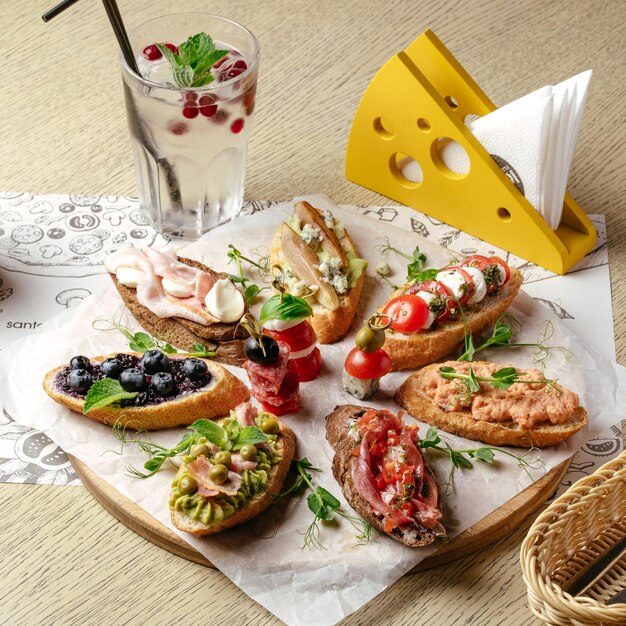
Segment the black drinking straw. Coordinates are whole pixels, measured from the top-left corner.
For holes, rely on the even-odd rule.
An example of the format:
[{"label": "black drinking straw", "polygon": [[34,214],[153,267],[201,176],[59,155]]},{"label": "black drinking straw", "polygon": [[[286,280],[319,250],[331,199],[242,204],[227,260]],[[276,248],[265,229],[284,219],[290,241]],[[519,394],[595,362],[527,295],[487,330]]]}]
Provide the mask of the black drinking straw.
[{"label": "black drinking straw", "polygon": [[[103,4],[112,27],[125,60],[129,67],[137,74],[139,74],[139,70],[136,63],[129,40],[116,0],[103,0]],[[79,0],[64,0],[56,6],[44,14],[42,18],[45,23],[49,21],[77,2]]]}]

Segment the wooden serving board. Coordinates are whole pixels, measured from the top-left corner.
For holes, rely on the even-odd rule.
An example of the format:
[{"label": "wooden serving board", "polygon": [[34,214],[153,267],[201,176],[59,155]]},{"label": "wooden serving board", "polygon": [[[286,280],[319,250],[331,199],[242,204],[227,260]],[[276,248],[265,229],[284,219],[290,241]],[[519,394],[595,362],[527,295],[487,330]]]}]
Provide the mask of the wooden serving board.
[{"label": "wooden serving board", "polygon": [[[555,490],[569,467],[570,458],[553,469],[540,479],[505,504],[446,544],[434,554],[425,559],[411,571],[414,572],[445,564],[488,546],[510,533],[545,502]],[[70,460],[83,483],[96,499],[107,511],[133,531],[156,545],[182,557],[209,567],[214,567],[208,560],[168,528],[155,519],[140,507],[111,486],[75,457],[69,456]]]}]

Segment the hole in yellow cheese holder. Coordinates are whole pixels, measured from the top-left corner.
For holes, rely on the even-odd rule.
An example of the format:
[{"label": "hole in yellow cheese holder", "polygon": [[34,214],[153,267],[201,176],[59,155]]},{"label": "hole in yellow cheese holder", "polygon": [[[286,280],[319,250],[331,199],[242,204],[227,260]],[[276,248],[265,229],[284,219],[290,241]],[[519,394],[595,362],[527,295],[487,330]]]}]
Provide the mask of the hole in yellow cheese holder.
[{"label": "hole in yellow cheese holder", "polygon": [[427,119],[423,118],[418,118],[417,123],[418,128],[423,131],[427,132],[431,130],[431,126]]},{"label": "hole in yellow cheese holder", "polygon": [[510,221],[512,217],[510,211],[507,209],[503,207],[499,207],[497,210],[497,216],[502,220],[506,222]]},{"label": "hole in yellow cheese holder", "polygon": [[433,162],[438,169],[447,177],[453,180],[459,180],[465,178],[468,174],[470,170],[470,160],[467,151],[457,142],[448,137],[438,137],[431,145],[430,152]]},{"label": "hole in yellow cheese holder", "polygon": [[423,170],[417,161],[412,156],[397,152],[391,155],[389,162],[390,171],[395,179],[402,185],[408,189],[414,189],[420,186],[423,180]]},{"label": "hole in yellow cheese holder", "polygon": [[449,95],[444,97],[444,101],[453,109],[459,108],[459,104],[457,100],[453,96]]},{"label": "hole in yellow cheese holder", "polygon": [[373,124],[374,129],[382,138],[387,139],[392,139],[395,133],[392,123],[387,119],[383,117],[376,117]]}]

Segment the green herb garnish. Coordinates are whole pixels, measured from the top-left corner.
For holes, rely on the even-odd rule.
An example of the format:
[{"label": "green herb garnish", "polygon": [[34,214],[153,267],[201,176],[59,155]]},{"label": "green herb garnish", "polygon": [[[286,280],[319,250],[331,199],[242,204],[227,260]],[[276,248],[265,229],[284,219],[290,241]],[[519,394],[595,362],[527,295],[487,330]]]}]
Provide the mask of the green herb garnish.
[{"label": "green herb garnish", "polygon": [[[539,469],[543,464],[540,455],[540,450],[532,445],[523,455],[517,455],[501,448],[485,446],[473,449],[455,450],[446,441],[444,446],[439,445],[442,441],[435,426],[431,426],[428,430],[425,438],[421,440],[419,444],[422,449],[430,449],[448,455],[451,463],[451,467],[446,485],[448,489],[452,488],[454,472],[459,468],[464,469],[472,469],[474,460],[489,464],[495,464],[495,453],[503,454],[515,459],[521,467],[532,480],[529,469]],[[527,459],[531,453],[536,454],[535,458]]]},{"label": "green herb garnish", "polygon": [[357,540],[361,543],[370,542],[373,537],[374,530],[370,524],[360,518],[348,514],[340,508],[341,504],[339,500],[323,487],[315,487],[311,472],[318,472],[322,470],[313,466],[306,457],[300,460],[296,459],[292,463],[291,470],[297,474],[297,478],[291,486],[275,496],[276,501],[288,495],[301,494],[308,489],[312,492],[307,496],[307,503],[309,508],[314,515],[314,519],[303,534],[304,538],[303,548],[325,550],[320,537],[320,522],[332,522],[337,515],[349,521],[358,533]]},{"label": "green herb garnish", "polygon": [[458,357],[457,361],[473,361],[475,354],[490,347],[498,347],[505,346],[511,348],[536,348],[533,358],[533,363],[544,368],[545,362],[552,351],[560,351],[568,360],[571,356],[571,352],[562,346],[554,346],[545,344],[554,335],[554,326],[550,319],[546,321],[542,334],[535,343],[521,343],[511,342],[511,339],[521,326],[521,322],[511,314],[505,314],[497,320],[490,337],[476,348],[474,344],[472,335],[468,335],[465,323],[465,317],[459,303],[457,302],[463,318],[464,328],[464,352]]},{"label": "green herb garnish", "polygon": [[127,467],[129,475],[136,478],[147,478],[159,471],[166,460],[187,452],[196,443],[208,441],[225,451],[238,450],[245,445],[257,445],[268,441],[268,437],[256,426],[240,427],[235,417],[231,421],[222,426],[208,419],[195,420],[187,429],[195,432],[186,432],[180,442],[170,449],[146,440],[138,438],[131,439],[127,437],[125,429],[117,421],[113,428],[113,435],[124,444],[131,444],[136,446],[141,450],[152,457],[146,461],[143,466],[149,473],[145,473],[131,466]]},{"label": "green herb garnish", "polygon": [[193,350],[190,352],[179,351],[169,343],[157,339],[144,332],[133,332],[127,327],[120,323],[123,313],[123,309],[120,309],[117,315],[117,319],[108,319],[105,317],[96,318],[91,324],[94,329],[106,332],[117,331],[124,335],[128,342],[130,350],[134,352],[145,352],[152,349],[158,349],[168,354],[174,354],[181,356],[204,358],[211,358],[215,356],[216,352],[207,350],[203,344],[197,343],[192,346]]},{"label": "green herb garnish", "polygon": [[[407,271],[407,283],[414,283],[429,280],[434,280],[439,271],[438,269],[424,269],[424,265],[427,259],[425,255],[420,250],[418,246],[413,250],[412,256],[399,249],[391,245],[388,238],[384,238],[385,243],[380,245],[376,246],[380,251],[380,258],[384,259],[385,254],[390,251],[395,253],[408,260]],[[390,281],[386,280],[388,282],[395,287]],[[384,279],[383,275],[380,279]]]},{"label": "green herb garnish", "polygon": [[251,307],[258,295],[269,287],[260,288],[255,283],[249,283],[249,279],[244,277],[242,261],[247,263],[256,269],[261,279],[263,279],[269,275],[269,255],[262,255],[258,254],[258,262],[244,255],[233,245],[229,243],[227,255],[229,259],[229,264],[232,260],[236,263],[238,274],[228,274],[233,282],[241,285],[244,290],[244,297],[247,305]]},{"label": "green herb garnish", "polygon": [[131,392],[125,391],[117,380],[109,378],[104,378],[92,384],[85,398],[83,412],[85,415],[95,409],[104,407],[118,402],[124,399],[131,399],[137,396],[139,392]]},{"label": "green herb garnish", "polygon": [[271,297],[264,303],[260,313],[259,322],[262,325],[269,320],[297,321],[305,319],[313,314],[311,305],[304,299],[285,292]]},{"label": "green herb garnish", "polygon": [[229,50],[217,49],[210,35],[202,32],[190,37],[178,47],[178,52],[174,52],[164,44],[156,43],[157,47],[170,63],[172,81],[177,88],[190,88],[201,87],[209,84],[215,80],[210,70],[213,66],[230,52]]}]

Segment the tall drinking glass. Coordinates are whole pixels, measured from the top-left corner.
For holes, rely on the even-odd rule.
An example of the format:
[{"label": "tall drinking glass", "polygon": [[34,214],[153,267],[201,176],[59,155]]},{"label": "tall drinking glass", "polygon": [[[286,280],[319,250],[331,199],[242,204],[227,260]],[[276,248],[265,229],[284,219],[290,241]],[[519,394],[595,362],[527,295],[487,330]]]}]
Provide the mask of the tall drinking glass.
[{"label": "tall drinking glass", "polygon": [[[236,22],[217,16],[195,13],[166,15],[149,21],[128,35],[142,76],[132,71],[122,57],[122,71],[129,128],[136,169],[137,185],[140,204],[158,231],[168,236],[192,239],[237,216],[242,204],[247,146],[254,108],[259,54],[259,44],[252,33]],[[153,44],[162,42],[176,47],[200,31],[209,34],[218,48],[230,50],[229,54],[216,64],[212,70],[215,80],[203,87],[181,89],[171,82],[169,63]]]}]

